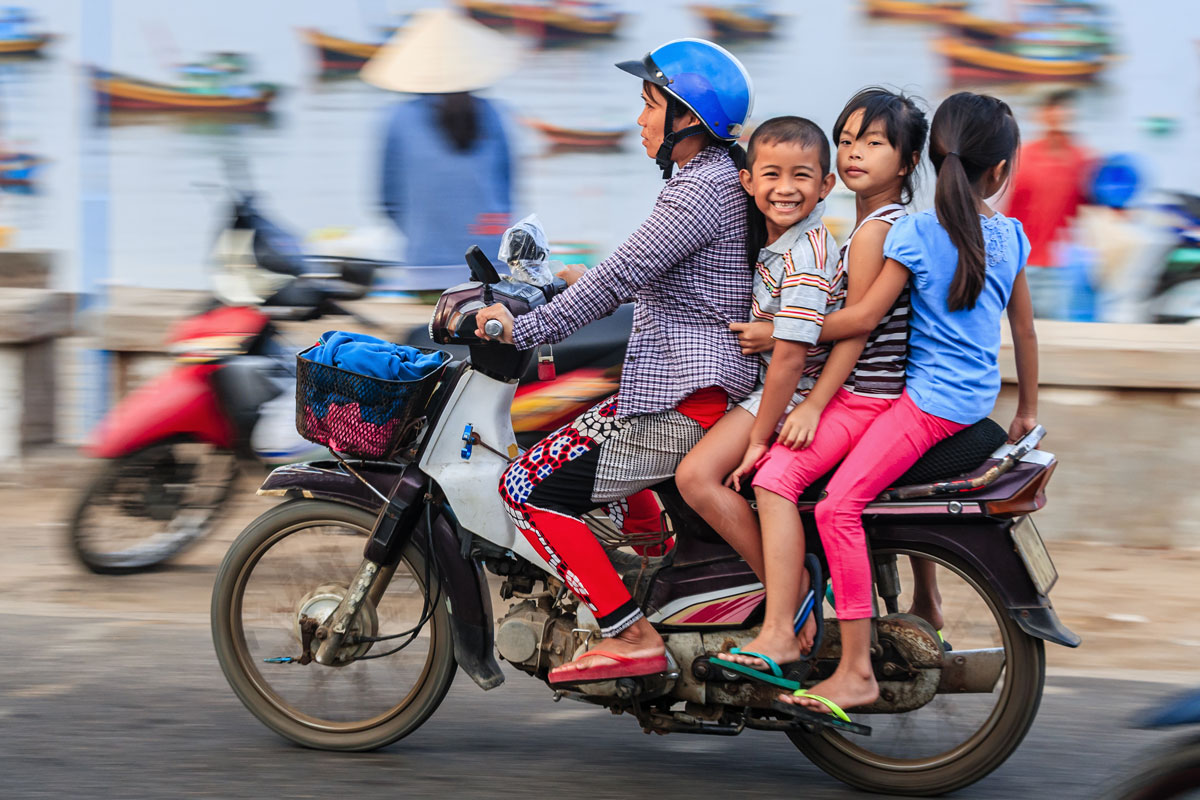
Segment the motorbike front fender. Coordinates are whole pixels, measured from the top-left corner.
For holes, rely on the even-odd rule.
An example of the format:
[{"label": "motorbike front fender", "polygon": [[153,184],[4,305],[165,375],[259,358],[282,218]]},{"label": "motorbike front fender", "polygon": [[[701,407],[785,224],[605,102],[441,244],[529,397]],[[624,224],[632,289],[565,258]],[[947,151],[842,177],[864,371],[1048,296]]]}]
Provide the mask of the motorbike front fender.
[{"label": "motorbike front fender", "polygon": [[[489,586],[480,566],[464,553],[455,523],[445,511],[421,513],[428,478],[412,465],[383,462],[366,462],[354,464],[354,470],[380,494],[391,497],[396,511],[402,515],[409,510],[416,511],[416,530],[410,538],[427,556],[430,542],[433,550],[432,554],[450,610],[455,656],[460,667],[484,690],[495,688],[505,680],[493,654],[494,627]],[[259,489],[258,494],[324,500],[348,504],[376,514],[382,510],[383,501],[337,461],[317,461],[279,467],[270,474]],[[387,556],[377,534],[367,545],[367,557],[382,562]],[[391,494],[399,480],[402,484]]]},{"label": "motorbike front fender", "polygon": [[1013,521],[992,519],[930,524],[916,524],[879,519],[869,527],[872,549],[902,548],[906,545],[919,544],[933,545],[958,557],[975,568],[989,585],[996,591],[1012,619],[1030,636],[1072,648],[1081,644],[1081,638],[1061,623],[1047,597],[1038,593],[1008,533]]},{"label": "motorbike front fender", "polygon": [[91,456],[102,458],[117,458],[164,440],[185,437],[208,443],[220,448],[232,449],[235,442],[235,431],[221,408],[209,378],[221,366],[208,364],[178,366],[154,379],[128,395],[112,409],[93,432],[84,449]]}]

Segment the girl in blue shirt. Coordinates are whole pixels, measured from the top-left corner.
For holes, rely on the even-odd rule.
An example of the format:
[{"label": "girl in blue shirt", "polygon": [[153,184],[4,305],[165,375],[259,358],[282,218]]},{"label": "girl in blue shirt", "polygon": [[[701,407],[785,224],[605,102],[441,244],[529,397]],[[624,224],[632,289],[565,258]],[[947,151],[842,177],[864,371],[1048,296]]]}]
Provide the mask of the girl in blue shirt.
[{"label": "girl in blue shirt", "polygon": [[872,704],[879,694],[870,659],[872,592],[871,567],[861,518],[864,508],[938,442],[989,415],[999,392],[1000,315],[1006,306],[1013,334],[1019,386],[1018,412],[1008,431],[1013,441],[1036,426],[1037,347],[1030,296],[1023,270],[1030,246],[1019,222],[994,211],[984,201],[1005,186],[1020,135],[1009,106],[993,97],[965,92],[946,98],[935,114],[930,129],[930,158],[937,173],[934,209],[897,220],[884,240],[884,268],[861,302],[827,317],[821,339],[857,336],[871,331],[911,279],[911,317],[905,391],[901,398],[874,420],[829,483],[825,498],[816,505],[816,523],[830,563],[842,640],[842,656],[834,675],[806,691],[782,698],[807,710],[847,718],[842,709]]}]

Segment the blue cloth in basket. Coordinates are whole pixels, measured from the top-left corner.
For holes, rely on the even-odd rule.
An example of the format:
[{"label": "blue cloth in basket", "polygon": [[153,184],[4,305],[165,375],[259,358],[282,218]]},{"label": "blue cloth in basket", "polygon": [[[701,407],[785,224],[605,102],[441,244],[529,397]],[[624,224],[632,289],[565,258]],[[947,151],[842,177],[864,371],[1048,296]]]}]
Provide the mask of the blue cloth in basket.
[{"label": "blue cloth in basket", "polygon": [[390,380],[410,381],[420,379],[431,372],[443,363],[444,354],[440,352],[425,353],[414,347],[392,343],[368,335],[341,331],[328,331],[321,338],[321,344],[309,352],[308,357],[311,361],[352,371],[367,376]]},{"label": "blue cloth in basket", "polygon": [[[329,331],[322,335],[320,343],[306,354],[306,358],[313,362],[351,371],[368,377],[411,382],[425,377],[444,363],[448,355],[441,352],[426,353],[414,347],[392,343],[371,336],[340,331]],[[357,405],[363,421],[376,425],[385,425],[399,414],[409,395],[407,391],[395,392],[361,397],[344,395],[325,387],[315,393],[311,386],[303,404],[320,419],[325,419],[331,405],[344,406]]]}]

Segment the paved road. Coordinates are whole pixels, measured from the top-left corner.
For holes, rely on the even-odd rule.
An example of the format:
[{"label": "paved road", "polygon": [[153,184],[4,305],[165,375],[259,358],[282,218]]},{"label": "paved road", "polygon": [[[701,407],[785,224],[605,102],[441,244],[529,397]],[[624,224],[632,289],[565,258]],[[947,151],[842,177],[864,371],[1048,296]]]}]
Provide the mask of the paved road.
[{"label": "paved road", "polygon": [[[9,614],[0,624],[4,667],[0,671],[0,770],[5,798],[129,798],[206,797],[339,798],[553,796],[690,798],[711,797],[845,798],[863,796],[835,782],[804,760],[783,736],[751,731],[735,738],[643,735],[629,717],[612,717],[606,710],[552,703],[545,687],[515,672],[504,686],[486,695],[461,674],[440,710],[419,732],[381,752],[359,755],[321,753],[297,748],[269,732],[245,711],[224,683],[200,614],[182,622]],[[1133,711],[1175,690],[1167,685],[1051,676],[1039,718],[1020,750],[992,776],[957,795],[969,798],[1095,798],[1098,788],[1162,740],[1161,735],[1127,729],[1123,723]]]}]

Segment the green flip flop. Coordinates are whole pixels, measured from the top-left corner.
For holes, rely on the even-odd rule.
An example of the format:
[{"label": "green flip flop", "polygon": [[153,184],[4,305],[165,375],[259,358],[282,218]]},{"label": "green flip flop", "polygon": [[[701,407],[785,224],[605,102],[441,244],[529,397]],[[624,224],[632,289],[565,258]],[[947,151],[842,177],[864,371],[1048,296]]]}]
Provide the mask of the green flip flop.
[{"label": "green flip flop", "polygon": [[871,735],[871,727],[853,722],[843,709],[827,698],[809,692],[803,689],[795,689],[793,696],[815,700],[828,708],[830,713],[817,713],[795,705],[776,700],[772,704],[772,709],[795,719],[805,728],[812,728],[811,732],[815,732],[815,727],[825,727],[865,736]]},{"label": "green flip flop", "polygon": [[783,670],[774,660],[758,652],[745,651],[735,647],[730,649],[729,653],[733,655],[741,655],[760,659],[768,666],[765,670],[712,656],[708,659],[710,664],[719,668],[726,669],[764,683],[790,691],[796,691],[801,689],[801,684],[797,681],[785,678]]}]

